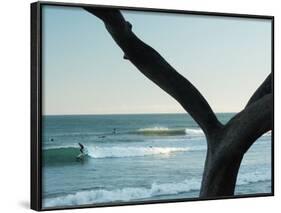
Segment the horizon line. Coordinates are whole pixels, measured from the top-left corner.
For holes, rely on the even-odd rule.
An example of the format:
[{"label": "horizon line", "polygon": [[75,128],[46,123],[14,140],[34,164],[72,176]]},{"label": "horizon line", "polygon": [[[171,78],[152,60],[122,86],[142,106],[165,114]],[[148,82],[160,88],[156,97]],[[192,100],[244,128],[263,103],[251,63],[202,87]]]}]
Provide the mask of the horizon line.
[{"label": "horizon line", "polygon": [[[163,112],[157,113],[150,112],[146,113],[95,113],[85,113],[69,114],[40,114],[43,116],[78,116],[95,115],[149,115],[166,114],[188,114],[189,116],[189,113],[185,112]],[[237,112],[214,112],[215,114],[224,113],[239,113]]]}]

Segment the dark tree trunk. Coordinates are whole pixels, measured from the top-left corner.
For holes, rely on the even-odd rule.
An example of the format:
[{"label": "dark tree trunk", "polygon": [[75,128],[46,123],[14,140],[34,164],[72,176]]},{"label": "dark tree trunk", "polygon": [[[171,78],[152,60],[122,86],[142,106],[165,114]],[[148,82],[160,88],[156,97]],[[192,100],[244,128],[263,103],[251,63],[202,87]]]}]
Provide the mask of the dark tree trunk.
[{"label": "dark tree trunk", "polygon": [[185,78],[181,75],[157,52],[152,48],[140,40],[132,31],[132,25],[124,19],[124,18],[118,9],[108,9],[94,8],[86,7],[85,10],[101,19],[104,23],[106,28],[116,43],[124,51],[124,59],[130,60],[138,69],[142,73],[181,104],[184,109],[189,113],[202,129],[206,135],[208,147],[201,187],[200,197],[232,196],[234,193],[239,168],[244,155],[252,144],[263,134],[272,129],[273,123],[272,115],[273,109],[272,84],[271,73],[257,90],[250,99],[243,110],[232,118],[227,124],[223,125],[219,122],[215,114],[205,99],[195,87]]},{"label": "dark tree trunk", "polygon": [[206,159],[204,172],[201,187],[200,193],[200,197],[210,197],[225,196],[229,196],[234,194],[235,186],[238,173],[242,158],[242,156],[238,155],[231,155],[227,156],[224,152],[223,155],[216,153],[212,154],[208,151]]},{"label": "dark tree trunk", "polygon": [[[218,131],[214,131],[211,137],[207,138],[208,142],[208,147],[201,187],[200,196],[201,197],[233,196],[237,177],[242,159],[244,155],[252,144],[264,133],[271,129],[273,125],[272,120],[272,94],[264,94],[264,96],[254,101],[246,108],[229,121],[229,122]],[[256,94],[252,95],[256,97]],[[261,86],[257,91],[262,87]]]}]

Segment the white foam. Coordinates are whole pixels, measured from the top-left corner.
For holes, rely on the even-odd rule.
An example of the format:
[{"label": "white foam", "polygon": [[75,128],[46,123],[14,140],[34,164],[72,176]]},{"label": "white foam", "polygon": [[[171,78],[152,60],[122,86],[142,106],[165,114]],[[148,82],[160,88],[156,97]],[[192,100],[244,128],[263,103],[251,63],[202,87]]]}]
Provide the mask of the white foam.
[{"label": "white foam", "polygon": [[170,135],[177,134],[183,134],[191,136],[204,136],[204,131],[203,133],[202,129],[196,128],[198,129],[192,128],[171,128],[155,126],[156,127],[146,128],[142,128],[137,131],[137,132],[141,133],[154,134],[152,133],[159,134],[163,133],[163,135],[166,134],[172,134]]},{"label": "white foam", "polygon": [[204,136],[204,133],[202,129],[192,129],[186,128],[185,131],[187,135],[198,136]]},{"label": "white foam", "polygon": [[[163,195],[174,195],[182,193],[186,193],[194,190],[198,191],[200,188],[201,178],[187,179],[181,182],[175,183],[153,183],[149,188],[141,187],[135,187],[137,188],[130,187],[119,189],[111,190],[107,190],[103,189],[95,190],[81,191],[74,194],[70,194],[65,196],[61,196],[54,198],[43,199],[44,207],[75,205],[91,204],[108,202],[121,201],[130,201],[149,198],[155,197]],[[267,181],[271,179],[270,170],[262,171],[257,171],[240,174],[237,181],[237,185],[244,185],[257,182],[263,181]]]},{"label": "white foam", "polygon": [[183,182],[175,183],[165,183],[161,184],[153,183],[150,188],[141,187],[135,188],[130,187],[121,189],[111,190],[113,191],[107,190],[96,190],[82,191],[72,194],[55,198],[44,199],[44,206],[47,207],[56,206],[75,205],[79,205],[95,203],[99,203],[117,201],[128,201],[142,199],[147,198],[164,195],[171,195],[188,192],[192,190],[199,190],[200,185],[200,181],[193,179],[189,180],[184,180]]},{"label": "white foam", "polygon": [[155,127],[147,128],[142,128],[137,131],[142,132],[150,131],[153,132],[154,131],[156,132],[161,131],[169,131],[170,129],[166,127],[162,127],[156,126]]},{"label": "white foam", "polygon": [[115,146],[111,147],[88,147],[88,153],[90,157],[95,158],[100,158],[121,157],[137,157],[151,155],[155,155],[159,154],[168,155],[174,152],[181,152],[188,151],[191,149],[188,147],[128,147]]}]

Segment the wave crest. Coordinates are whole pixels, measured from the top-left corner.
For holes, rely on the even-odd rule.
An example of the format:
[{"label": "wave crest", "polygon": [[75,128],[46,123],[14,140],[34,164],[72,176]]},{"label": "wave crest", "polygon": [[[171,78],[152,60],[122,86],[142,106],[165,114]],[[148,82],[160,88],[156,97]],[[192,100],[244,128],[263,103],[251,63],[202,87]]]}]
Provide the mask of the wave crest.
[{"label": "wave crest", "polygon": [[89,148],[88,152],[91,157],[96,158],[103,158],[124,157],[138,157],[150,155],[165,154],[169,154],[175,152],[179,152],[188,151],[191,149],[188,147],[122,147],[115,146],[111,147],[99,147]]},{"label": "wave crest", "polygon": [[176,128],[158,127],[153,127],[151,128],[142,128],[137,130],[136,133],[138,134],[150,136],[167,136],[180,135],[199,136],[204,136],[204,132],[200,129],[182,128]]},{"label": "wave crest", "polygon": [[[168,155],[174,152],[183,152],[193,150],[197,150],[198,149],[188,147],[154,147],[150,146],[146,147],[124,147],[118,146],[108,147],[88,146],[86,148],[87,152],[87,156],[91,158],[110,158],[133,157],[139,157],[151,155],[159,155],[161,154]],[[76,157],[80,154],[79,147],[58,147],[56,148],[51,148],[43,150],[43,163],[45,164],[52,165],[59,164],[72,163],[76,162]],[[199,146],[198,150],[201,149]]]},{"label": "wave crest", "polygon": [[[104,189],[81,191],[73,194],[69,194],[64,196],[60,196],[55,198],[48,198],[43,201],[45,207],[60,206],[75,205],[79,205],[95,203],[113,202],[120,201],[131,201],[168,195],[175,195],[183,193],[187,193],[191,191],[200,191],[201,179],[199,178],[190,178],[177,183],[153,183],[148,187],[126,187],[121,189],[109,190]],[[261,182],[271,180],[270,171],[256,172],[251,172],[243,174],[238,178],[237,185],[244,185],[248,184]]]},{"label": "wave crest", "polygon": [[163,195],[170,195],[188,192],[192,190],[199,190],[200,185],[200,181],[194,179],[190,180],[184,180],[183,182],[175,183],[161,183],[163,184],[153,183],[150,188],[140,187],[135,188],[131,187],[121,189],[109,190],[97,190],[81,191],[74,194],[70,194],[68,195],[55,198],[51,198],[44,200],[44,207],[58,206],[75,205],[80,205],[94,203],[99,203],[117,201],[129,201],[148,198],[155,197]]}]

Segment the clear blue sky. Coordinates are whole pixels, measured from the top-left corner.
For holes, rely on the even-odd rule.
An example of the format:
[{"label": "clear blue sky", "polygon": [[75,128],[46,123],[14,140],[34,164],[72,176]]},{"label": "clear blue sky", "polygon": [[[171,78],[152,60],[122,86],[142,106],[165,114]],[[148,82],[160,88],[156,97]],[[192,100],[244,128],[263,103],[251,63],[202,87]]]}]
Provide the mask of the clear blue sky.
[{"label": "clear blue sky", "polygon": [[[179,104],[167,94],[144,76],[127,60],[123,60],[123,53],[110,36],[103,24],[98,18],[79,8],[44,6],[43,11],[43,114],[108,114],[131,113],[171,113],[184,112]],[[263,20],[240,18],[228,18],[192,15],[165,14],[161,13],[122,11],[123,15],[133,26],[133,30],[138,37],[158,51],[176,70],[192,82],[199,90],[207,100],[215,112],[237,112],[241,110],[255,90],[271,71],[271,24],[269,20]]]}]

